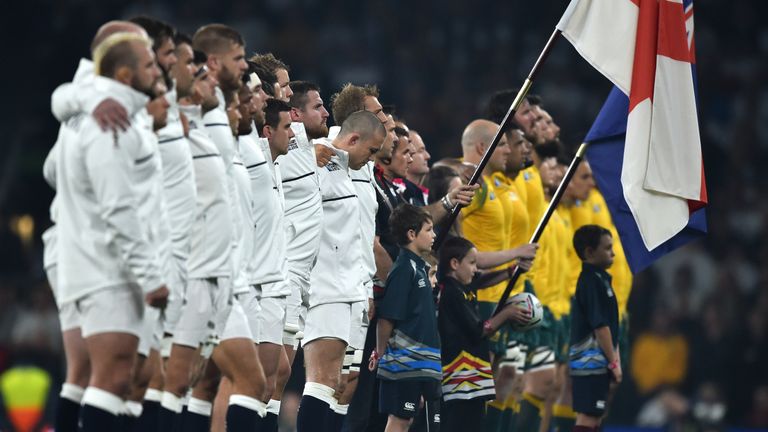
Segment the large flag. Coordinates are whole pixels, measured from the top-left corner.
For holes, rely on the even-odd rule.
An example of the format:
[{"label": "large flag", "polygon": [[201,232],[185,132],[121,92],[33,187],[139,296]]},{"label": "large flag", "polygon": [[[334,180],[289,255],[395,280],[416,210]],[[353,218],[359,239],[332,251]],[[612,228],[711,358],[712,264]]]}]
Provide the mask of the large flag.
[{"label": "large flag", "polygon": [[633,272],[641,270],[662,255],[706,232],[706,217],[703,209],[707,200],[696,106],[692,0],[572,0],[557,27],[585,59],[615,85],[585,140],[590,143],[587,156],[592,166],[598,186],[605,197],[616,225]]}]

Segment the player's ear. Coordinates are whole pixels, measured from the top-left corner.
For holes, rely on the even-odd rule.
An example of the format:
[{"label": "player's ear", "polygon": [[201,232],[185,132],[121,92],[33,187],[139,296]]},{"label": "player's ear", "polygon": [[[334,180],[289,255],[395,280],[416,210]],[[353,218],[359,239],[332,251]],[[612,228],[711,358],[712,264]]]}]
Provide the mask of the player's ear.
[{"label": "player's ear", "polygon": [[415,240],[417,236],[417,232],[413,229],[409,229],[407,232],[407,237],[410,243],[411,242]]},{"label": "player's ear", "polygon": [[460,264],[460,262],[458,258],[451,258],[450,262],[449,263],[450,268],[452,271],[456,271],[458,268]]},{"label": "player's ear", "polygon": [[115,73],[114,78],[117,81],[125,84],[130,85],[133,79],[135,72],[133,69],[127,66],[120,66]]}]

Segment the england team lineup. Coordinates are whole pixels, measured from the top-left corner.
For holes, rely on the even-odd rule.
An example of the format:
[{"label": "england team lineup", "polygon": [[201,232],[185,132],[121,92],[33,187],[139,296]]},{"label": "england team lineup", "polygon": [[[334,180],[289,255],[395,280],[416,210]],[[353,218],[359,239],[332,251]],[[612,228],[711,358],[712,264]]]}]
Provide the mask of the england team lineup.
[{"label": "england team lineup", "polygon": [[[569,149],[559,141],[559,128],[538,96],[527,96],[487,160],[477,184],[468,185],[519,91],[507,88],[493,94],[483,118],[470,119],[451,157],[433,162],[422,136],[390,107],[374,83],[355,83],[328,92],[309,81],[291,80],[289,65],[274,54],[249,54],[247,43],[235,28],[209,23],[188,36],[159,19],[141,17],[103,24],[92,39],[90,58],[81,59],[72,79],[53,91],[51,106],[61,128],[42,170],[55,195],[50,208],[52,226],[43,234],[45,269],[58,306],[66,357],[66,378],[56,403],[56,431],[277,431],[283,393],[293,368],[303,368],[306,378],[298,412],[281,414],[296,417],[297,431],[436,430],[538,431],[542,421],[563,431],[572,429],[579,414],[598,419],[604,414],[608,393],[621,378],[626,305],[632,278],[615,228],[586,161],[582,161],[538,243],[528,243],[570,161]],[[504,307],[493,313],[515,270],[523,272]],[[434,245],[436,231],[449,233],[442,244]],[[455,224],[449,216],[456,206],[461,209]],[[293,359],[303,349],[303,364]]]}]

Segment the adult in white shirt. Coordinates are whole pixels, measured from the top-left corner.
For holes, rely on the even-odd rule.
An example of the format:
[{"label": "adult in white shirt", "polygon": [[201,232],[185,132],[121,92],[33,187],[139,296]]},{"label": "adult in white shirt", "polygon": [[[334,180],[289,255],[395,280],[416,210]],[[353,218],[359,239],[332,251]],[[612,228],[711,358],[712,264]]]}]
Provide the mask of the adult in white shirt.
[{"label": "adult in white shirt", "polygon": [[222,341],[215,347],[204,378],[193,390],[193,398],[209,402],[213,401],[216,389],[211,385],[219,383],[217,378],[219,371],[233,383],[233,393],[229,399],[226,419],[229,431],[252,430],[260,424],[266,414],[266,405],[263,400],[265,385],[264,373],[258,360],[246,316],[240,304],[234,302],[233,284],[241,269],[237,258],[241,253],[237,248],[241,247],[238,240],[243,231],[240,201],[233,175],[235,158],[237,154],[234,137],[223,99],[223,91],[232,92],[239,89],[242,76],[247,69],[244,40],[236,30],[222,24],[211,24],[199,28],[193,37],[193,47],[207,55],[207,66],[218,83],[219,106],[204,115],[205,128],[218,149],[224,161],[230,193],[230,207],[235,231],[233,241],[233,253],[230,257],[230,278],[219,278],[216,283],[221,297],[217,300],[216,321],[224,321],[223,331],[218,333]]},{"label": "adult in white shirt", "polygon": [[[66,125],[73,133],[61,139],[56,168],[59,248],[57,277],[61,302],[75,301],[79,311],[82,334],[86,341],[92,368],[91,378],[83,397],[81,413],[82,431],[117,430],[118,415],[129,386],[145,309],[143,302],[158,307],[164,306],[169,292],[161,275],[158,252],[147,239],[136,209],[138,197],[132,183],[135,177],[135,164],[146,156],[145,140],[137,126],[128,127],[123,133],[104,132],[91,116],[81,115],[69,119]],[[94,63],[100,77],[94,77],[94,89],[117,100],[131,116],[144,109],[147,99],[144,95],[160,75],[147,39],[132,33],[115,33],[99,44],[94,51]]]},{"label": "adult in white shirt", "polygon": [[219,103],[215,93],[217,82],[204,67],[205,55],[194,64],[198,69],[194,77],[192,94],[180,100],[180,110],[188,120],[189,130],[188,138],[192,156],[196,187],[195,217],[190,236],[190,255],[188,261],[188,281],[179,319],[174,329],[171,351],[166,367],[166,374],[160,412],[160,427],[169,431],[174,424],[181,423],[183,430],[195,430],[196,426],[207,426],[210,415],[210,405],[205,401],[190,400],[190,413],[182,420],[179,415],[182,410],[182,398],[189,389],[193,366],[197,362],[201,345],[218,326],[223,327],[224,323],[215,319],[215,300],[219,293],[218,279],[231,276],[230,258],[233,232],[224,162],[216,146],[207,134],[203,120],[203,114],[216,108]]},{"label": "adult in white shirt", "polygon": [[360,206],[349,173],[349,169],[357,170],[363,167],[381,147],[386,134],[383,124],[373,113],[361,111],[353,114],[343,123],[340,134],[328,145],[337,153],[319,173],[323,207],[323,222],[318,261],[311,274],[311,282],[308,297],[309,306],[303,342],[307,377],[297,421],[297,430],[302,431],[316,430],[317,424],[325,421],[326,415],[336,403],[334,395],[340,383],[340,373],[346,348],[350,338],[351,304],[365,299],[359,288],[361,259],[359,229],[348,229],[349,221],[359,221]]}]

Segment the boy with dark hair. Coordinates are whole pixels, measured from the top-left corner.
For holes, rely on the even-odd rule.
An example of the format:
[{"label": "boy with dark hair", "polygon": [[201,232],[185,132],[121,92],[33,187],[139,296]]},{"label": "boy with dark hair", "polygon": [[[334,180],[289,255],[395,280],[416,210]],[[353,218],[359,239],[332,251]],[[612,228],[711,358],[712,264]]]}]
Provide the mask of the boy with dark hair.
[{"label": "boy with dark hair", "polygon": [[386,431],[406,431],[418,411],[421,398],[426,402],[427,416],[431,423],[439,423],[440,384],[442,376],[440,346],[434,302],[426,264],[422,257],[430,252],[435,236],[431,216],[423,209],[407,204],[403,204],[394,209],[389,221],[393,234],[401,248],[400,253],[387,279],[386,290],[377,303],[377,349],[372,352],[369,367],[372,371],[379,365],[377,376],[381,380],[379,396],[379,411],[388,415]]},{"label": "boy with dark hair", "polygon": [[573,392],[573,409],[577,414],[574,432],[582,432],[597,431],[605,413],[611,380],[620,383],[622,379],[622,371],[619,359],[618,344],[618,310],[617,301],[611,285],[611,277],[606,270],[613,263],[614,257],[612,237],[610,231],[597,225],[585,225],[575,232],[573,240],[574,249],[583,263],[571,305],[571,328],[569,358]]},{"label": "boy with dark hair", "polygon": [[495,394],[488,339],[503,325],[509,321],[525,322],[530,319],[529,312],[520,308],[507,306],[498,314],[486,320],[481,319],[477,297],[477,250],[472,242],[462,237],[450,237],[440,249],[439,272],[441,276],[439,284],[440,295],[438,321],[441,343],[443,371],[442,387],[443,397],[441,431],[466,431],[478,426],[478,420],[485,416],[487,401],[493,399]]}]

